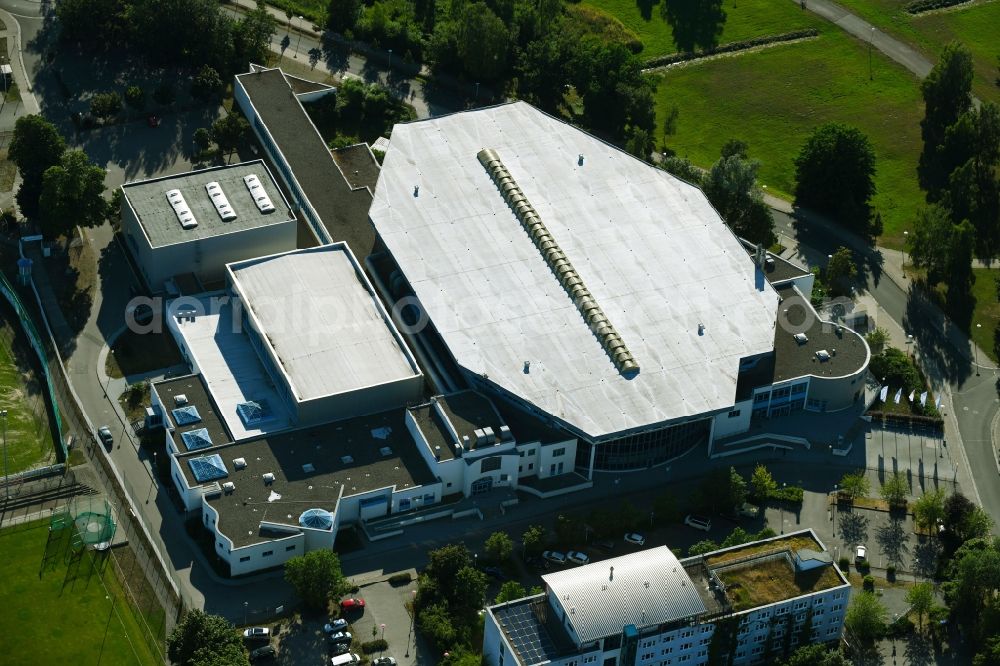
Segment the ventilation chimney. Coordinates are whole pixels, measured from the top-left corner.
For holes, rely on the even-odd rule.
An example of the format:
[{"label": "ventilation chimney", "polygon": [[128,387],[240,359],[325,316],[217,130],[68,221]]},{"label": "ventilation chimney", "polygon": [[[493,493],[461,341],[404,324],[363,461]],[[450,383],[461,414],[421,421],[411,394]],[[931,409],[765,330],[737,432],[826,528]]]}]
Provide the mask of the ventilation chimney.
[{"label": "ventilation chimney", "polygon": [[419,185],[416,185],[414,186],[413,195],[415,198],[419,196]]},{"label": "ventilation chimney", "polygon": [[523,366],[523,370],[524,374],[528,374],[530,371],[530,367],[531,363],[530,360],[525,360]]},{"label": "ventilation chimney", "polygon": [[610,566],[610,573],[609,580],[613,580],[614,568],[614,566]]},{"label": "ventilation chimney", "polygon": [[699,323],[698,326],[698,334],[699,336],[703,336],[705,331],[705,327],[703,323]]},{"label": "ventilation chimney", "polygon": [[579,153],[578,158],[578,166],[583,166],[584,162],[584,155]]}]

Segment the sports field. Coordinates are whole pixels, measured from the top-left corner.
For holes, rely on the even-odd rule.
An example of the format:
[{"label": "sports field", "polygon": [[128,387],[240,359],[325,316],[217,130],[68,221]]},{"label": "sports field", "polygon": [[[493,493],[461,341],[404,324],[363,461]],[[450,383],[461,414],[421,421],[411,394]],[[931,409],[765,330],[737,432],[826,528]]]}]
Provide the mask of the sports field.
[{"label": "sports field", "polygon": [[975,72],[974,93],[981,98],[1000,102],[1000,89],[995,83],[998,76],[997,57],[1000,53],[1000,2],[975,2],[966,7],[955,7],[942,11],[936,11],[914,16],[902,11],[909,0],[839,0],[839,2],[877,27],[918,48],[933,62],[938,58],[943,47],[952,40],[959,40],[973,52]]},{"label": "sports field", "polygon": [[69,529],[53,534],[64,534],[67,538],[49,543],[49,522],[45,520],[16,527],[0,530],[0,578],[0,607],[4,618],[3,629],[5,635],[0,662],[10,666],[52,664],[154,665],[163,663],[142,637],[135,610],[125,601],[110,561],[102,560],[93,570],[89,553],[67,565],[65,557]]},{"label": "sports field", "polygon": [[858,126],[872,141],[877,157],[875,208],[881,213],[885,230],[882,243],[897,244],[923,198],[919,190],[915,171],[921,146],[919,124],[924,111],[916,78],[876,52],[872,56],[872,80],[869,80],[868,47],[831,26],[822,30],[819,38],[736,56],[721,58],[669,70],[661,78],[656,99],[658,125],[673,105],[680,111],[676,135],[668,138],[668,146],[701,167],[709,167],[718,159],[720,148],[730,137],[748,141],[751,156],[761,162],[761,180],[771,192],[791,198],[794,188],[794,158],[815,127],[832,120]]},{"label": "sports field", "polygon": [[[13,323],[7,321],[0,324],[0,410],[7,410],[6,428],[7,470],[11,474],[49,462],[55,462],[55,453],[42,380],[29,373],[29,355],[33,353],[25,342],[15,338]],[[5,307],[0,316],[7,316],[10,312]],[[0,476],[4,472],[0,466]]]},{"label": "sports field", "polygon": [[[779,34],[821,25],[823,21],[810,13],[804,12],[789,0],[741,0],[737,3],[731,2],[722,3],[726,17],[717,43],[722,44],[763,36]],[[598,8],[612,15],[637,34],[645,45],[639,56],[645,59],[657,56],[674,53],[678,50],[674,41],[673,27],[661,16],[661,3],[665,0],[584,0],[581,4]]]}]

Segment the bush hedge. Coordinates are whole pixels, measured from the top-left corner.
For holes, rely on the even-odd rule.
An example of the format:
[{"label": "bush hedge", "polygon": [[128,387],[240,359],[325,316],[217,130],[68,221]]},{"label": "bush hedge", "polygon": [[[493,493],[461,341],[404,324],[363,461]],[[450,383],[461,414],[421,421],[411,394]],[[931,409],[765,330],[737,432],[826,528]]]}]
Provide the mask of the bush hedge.
[{"label": "bush hedge", "polygon": [[849,558],[845,556],[841,556],[838,561],[838,565],[842,573],[847,573],[849,569]]},{"label": "bush hedge", "polygon": [[911,14],[916,14],[937,9],[945,8],[968,2],[971,0],[914,0],[905,6],[905,11]]},{"label": "bush hedge", "polygon": [[389,577],[388,581],[391,586],[398,586],[405,585],[411,582],[412,578],[411,574],[408,572],[401,572],[393,575]]},{"label": "bush hedge", "polygon": [[688,52],[671,54],[649,59],[644,63],[644,67],[651,68],[666,66],[718,54],[740,51],[770,44],[818,36],[818,30],[811,28],[781,34],[761,37],[729,43],[713,48],[695,52]]},{"label": "bush hedge", "polygon": [[873,576],[869,575],[865,575],[863,579],[863,589],[870,592],[874,591],[875,584],[875,580]]},{"label": "bush hedge", "polygon": [[385,651],[388,647],[388,643],[383,638],[362,643],[362,651],[366,654],[371,654],[375,652]]},{"label": "bush hedge", "polygon": [[804,492],[802,487],[794,486],[787,486],[783,488],[779,487],[768,492],[768,499],[796,504],[802,504]]}]

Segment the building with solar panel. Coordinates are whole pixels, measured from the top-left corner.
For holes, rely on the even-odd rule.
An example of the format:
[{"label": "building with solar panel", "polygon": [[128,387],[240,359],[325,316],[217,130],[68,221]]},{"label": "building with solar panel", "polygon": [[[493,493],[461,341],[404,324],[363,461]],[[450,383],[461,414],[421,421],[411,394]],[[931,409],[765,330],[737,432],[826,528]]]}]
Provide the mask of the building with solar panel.
[{"label": "building with solar panel", "polygon": [[542,576],[545,592],[487,608],[483,650],[484,662],[493,666],[628,666],[705,665],[713,653],[716,662],[739,666],[774,662],[805,643],[834,643],[840,640],[851,586],[811,529],[678,560],[665,545]]},{"label": "building with solar panel", "polygon": [[596,471],[640,470],[662,464],[700,446],[714,454],[713,443],[749,430],[752,417],[781,416],[797,410],[836,411],[862,405],[870,352],[862,337],[848,328],[821,321],[809,302],[813,275],[736,238],[699,189],[525,103],[517,102],[398,125],[394,127],[369,214],[384,250],[368,257],[368,268],[387,303],[400,303],[412,347],[419,352],[429,377],[442,384],[478,389],[504,408],[577,440],[575,458],[564,462],[589,477]]},{"label": "building with solar panel", "polygon": [[181,282],[208,285],[223,282],[227,263],[295,249],[297,240],[297,224],[296,217],[264,162],[257,160],[244,163],[198,170],[181,174],[127,183],[122,186],[121,229],[135,264],[152,293],[177,292],[174,276],[184,276]]}]

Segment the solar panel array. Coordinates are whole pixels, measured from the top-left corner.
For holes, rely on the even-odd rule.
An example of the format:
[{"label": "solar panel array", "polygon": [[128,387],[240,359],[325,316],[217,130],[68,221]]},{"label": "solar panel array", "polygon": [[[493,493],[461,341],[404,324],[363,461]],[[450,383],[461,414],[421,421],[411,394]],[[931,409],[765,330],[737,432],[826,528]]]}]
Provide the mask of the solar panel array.
[{"label": "solar panel array", "polygon": [[494,607],[493,612],[498,619],[508,639],[520,658],[520,662],[526,664],[537,664],[557,659],[561,654],[545,627],[536,616],[531,603],[517,603],[504,607]]},{"label": "solar panel array", "polygon": [[200,483],[227,477],[228,471],[219,453],[196,458],[192,458],[188,460],[189,467],[196,480]]},{"label": "solar panel array", "polygon": [[188,405],[188,406],[176,408],[171,411],[175,424],[181,426],[190,425],[201,421],[201,418],[197,408],[195,405]]},{"label": "solar panel array", "polygon": [[201,428],[182,433],[181,437],[188,451],[192,451],[212,447],[213,443],[207,429]]}]

